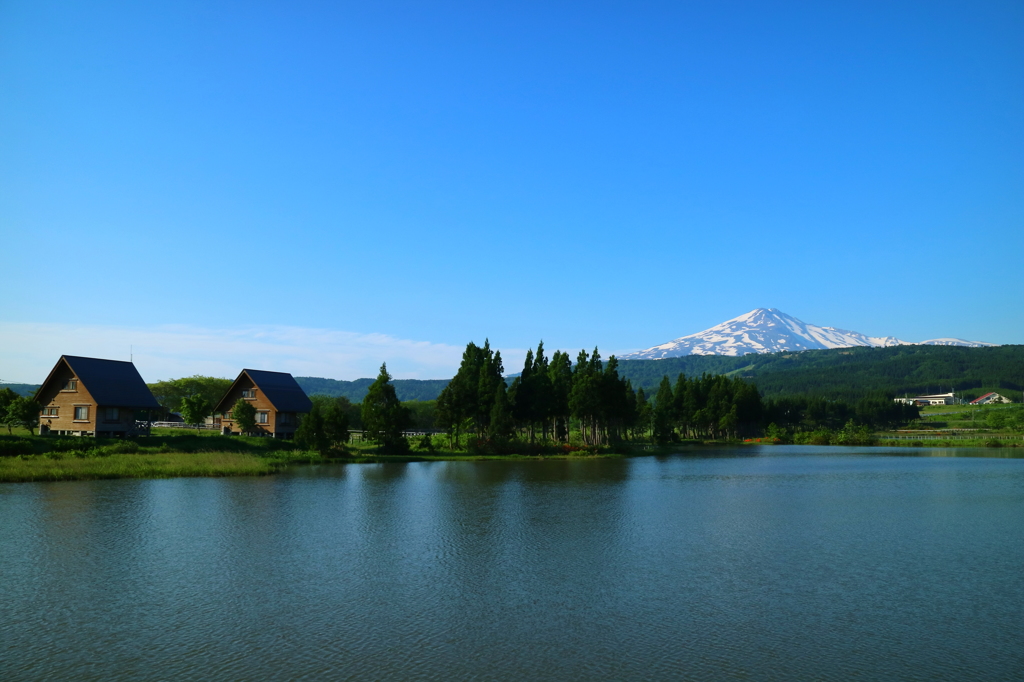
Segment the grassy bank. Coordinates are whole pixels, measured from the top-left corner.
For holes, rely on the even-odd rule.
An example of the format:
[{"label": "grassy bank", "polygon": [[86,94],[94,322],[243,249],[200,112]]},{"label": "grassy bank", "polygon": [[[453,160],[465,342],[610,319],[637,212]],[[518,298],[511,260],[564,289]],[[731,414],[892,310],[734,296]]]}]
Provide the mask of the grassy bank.
[{"label": "grassy bank", "polygon": [[0,436],[0,482],[15,482],[128,478],[156,478],[210,476],[247,476],[271,474],[290,464],[334,462],[355,463],[429,461],[464,461],[526,459],[595,459],[645,455],[668,454],[681,444],[659,446],[639,444],[624,445],[614,448],[570,448],[560,445],[523,445],[523,453],[493,453],[437,448],[428,449],[415,447],[403,454],[383,454],[371,443],[352,443],[343,451],[328,457],[300,449],[292,441],[219,435],[215,433],[167,429],[136,439],[63,438],[30,436]]},{"label": "grassy bank", "polygon": [[444,448],[434,448],[430,450],[415,447],[403,454],[384,454],[378,451],[377,446],[367,443],[349,444],[343,461],[362,463],[367,462],[432,461],[462,461],[552,459],[590,459],[628,456],[632,451],[627,448],[580,449],[568,451],[558,448],[539,448],[521,453],[504,453],[472,452],[465,450],[455,450]]},{"label": "grassy bank", "polygon": [[271,474],[289,464],[298,462],[321,461],[319,455],[300,450],[292,442],[263,438],[231,437],[177,431],[169,434],[162,433],[136,439],[70,438],[0,435],[0,482],[13,482],[118,478],[153,478],[215,476],[247,476]]},{"label": "grassy bank", "polygon": [[264,475],[277,471],[282,464],[273,460],[243,453],[231,452],[208,452],[192,453],[174,452],[148,454],[140,453],[90,457],[81,457],[58,455],[33,455],[0,458],[0,482],[14,482],[135,478],[242,476]]},{"label": "grassy bank", "polygon": [[922,438],[904,437],[897,439],[887,438],[883,435],[879,438],[877,445],[889,447],[918,447],[973,448],[983,447],[992,448],[1024,448],[1024,440],[1019,436],[980,436],[976,438],[959,437],[955,438],[931,437]]}]

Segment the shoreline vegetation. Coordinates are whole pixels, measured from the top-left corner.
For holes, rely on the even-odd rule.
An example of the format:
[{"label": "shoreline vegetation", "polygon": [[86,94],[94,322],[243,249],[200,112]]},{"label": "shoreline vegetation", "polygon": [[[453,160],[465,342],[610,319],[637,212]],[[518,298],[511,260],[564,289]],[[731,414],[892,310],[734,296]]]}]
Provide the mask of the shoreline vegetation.
[{"label": "shoreline vegetation", "polygon": [[[645,456],[661,456],[678,453],[681,448],[784,444],[782,440],[765,438],[708,441],[686,440],[666,444],[644,443],[625,443],[615,446],[568,449],[554,444],[524,449],[523,453],[498,454],[460,450],[414,448],[403,454],[387,454],[371,443],[354,443],[328,454],[302,449],[293,442],[253,437],[179,434],[155,435],[132,440],[82,438],[41,438],[36,436],[0,435],[0,483],[90,480],[124,478],[146,479],[192,477],[259,476],[274,474],[291,465],[495,460],[518,461],[567,459],[580,460]],[[865,446],[884,448],[986,448],[993,457],[1024,457],[1024,441],[1020,436],[982,437],[966,440],[894,440],[879,436],[866,443],[842,443],[820,433],[795,444]]]}]

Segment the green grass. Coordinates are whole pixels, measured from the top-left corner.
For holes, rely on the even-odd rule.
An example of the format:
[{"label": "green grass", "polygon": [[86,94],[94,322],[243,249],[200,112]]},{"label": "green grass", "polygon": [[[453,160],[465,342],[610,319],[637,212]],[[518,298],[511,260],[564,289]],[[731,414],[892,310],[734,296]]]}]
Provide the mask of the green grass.
[{"label": "green grass", "polygon": [[272,473],[291,463],[324,461],[319,455],[301,450],[293,442],[268,438],[239,437],[165,429],[170,432],[132,439],[77,437],[47,437],[0,434],[0,482],[113,478],[162,478],[169,477],[263,475]]},{"label": "green grass", "polygon": [[283,465],[278,461],[249,454],[233,452],[202,452],[196,453],[170,452],[158,453],[113,454],[105,456],[35,455],[0,458],[0,482],[80,480],[123,478],[157,478],[267,475],[276,471]]},{"label": "green grass", "polygon": [[994,404],[977,406],[971,405],[947,405],[927,406],[921,407],[921,413],[922,417],[926,417],[951,413],[956,413],[969,414],[976,411],[979,417],[983,416],[989,410],[995,410],[1013,408],[1014,404]]},{"label": "green grass", "polygon": [[[488,454],[436,447],[432,450],[420,449],[414,438],[410,452],[397,455],[382,454],[371,443],[351,443],[345,452],[329,458],[298,448],[292,441],[222,435],[215,433],[163,429],[151,436],[134,439],[63,438],[0,434],[0,482],[16,482],[135,478],[254,476],[272,474],[291,464],[334,462],[462,461],[534,459],[590,459],[669,454],[683,445],[701,444],[696,441],[662,446],[634,443],[597,449],[565,451],[555,445],[523,450],[524,454]],[[957,448],[986,446],[993,449],[993,456],[1023,456],[1024,442],[1019,434],[980,433],[968,440],[940,439],[889,440],[886,434],[878,434],[882,446],[912,446]],[[708,445],[733,445],[739,442],[717,442]]]},{"label": "green grass", "polygon": [[182,435],[205,436],[215,436],[222,435],[220,431],[216,429],[200,429],[202,430],[193,429],[170,427],[153,427],[151,430],[151,436],[178,436]]},{"label": "green grass", "polygon": [[31,431],[22,427],[12,427],[10,435],[8,432],[6,427],[0,427],[0,435],[6,436],[11,435],[21,437],[26,437],[33,436],[35,433]]}]

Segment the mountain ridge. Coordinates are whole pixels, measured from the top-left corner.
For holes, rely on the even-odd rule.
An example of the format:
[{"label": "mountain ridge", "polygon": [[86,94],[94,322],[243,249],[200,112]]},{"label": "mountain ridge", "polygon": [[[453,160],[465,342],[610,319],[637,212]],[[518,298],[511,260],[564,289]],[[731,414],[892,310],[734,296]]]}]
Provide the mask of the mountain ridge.
[{"label": "mountain ridge", "polygon": [[660,359],[690,355],[713,355],[738,356],[747,354],[860,347],[889,347],[903,345],[939,345],[973,347],[993,347],[998,345],[949,337],[932,339],[920,342],[909,342],[893,336],[869,336],[858,332],[830,326],[822,326],[806,323],[775,308],[758,308],[705,330],[639,351],[618,356],[621,360]]}]

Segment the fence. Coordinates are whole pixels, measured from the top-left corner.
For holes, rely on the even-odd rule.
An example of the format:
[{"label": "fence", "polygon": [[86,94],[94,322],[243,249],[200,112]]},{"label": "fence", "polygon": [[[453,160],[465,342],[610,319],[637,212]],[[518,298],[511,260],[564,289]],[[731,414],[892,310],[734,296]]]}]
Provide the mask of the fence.
[{"label": "fence", "polygon": [[[177,428],[195,430],[198,428],[200,430],[220,430],[220,426],[207,424],[194,425],[181,422],[159,421],[151,422],[151,427],[168,428]],[[140,422],[141,424],[145,424],[145,422]]]},{"label": "fence", "polygon": [[1020,439],[1024,440],[1024,436],[991,434],[939,434],[931,433],[929,434],[899,435],[881,434],[877,435],[880,440],[905,440],[909,441],[926,440],[988,440],[1011,441]]}]

